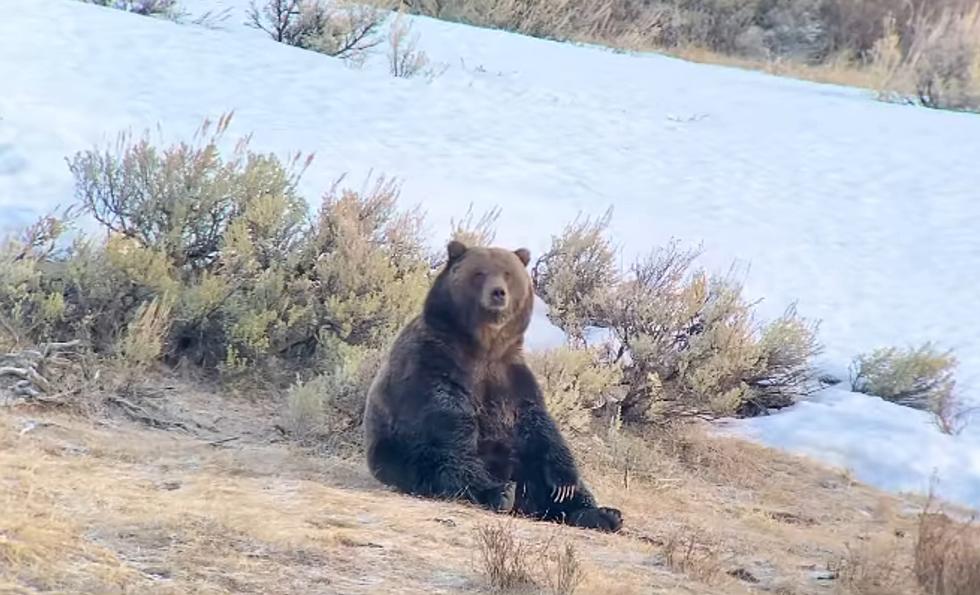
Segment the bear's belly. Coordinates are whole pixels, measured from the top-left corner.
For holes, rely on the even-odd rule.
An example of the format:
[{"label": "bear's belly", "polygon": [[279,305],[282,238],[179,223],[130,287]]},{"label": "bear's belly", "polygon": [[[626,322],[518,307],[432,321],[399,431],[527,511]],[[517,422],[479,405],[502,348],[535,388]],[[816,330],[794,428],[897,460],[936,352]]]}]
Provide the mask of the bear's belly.
[{"label": "bear's belly", "polygon": [[515,440],[516,413],[504,403],[491,401],[479,403],[476,409],[479,432],[478,441],[478,454],[483,461],[488,471],[495,477],[502,480],[510,480],[515,466],[515,454],[514,450]]}]

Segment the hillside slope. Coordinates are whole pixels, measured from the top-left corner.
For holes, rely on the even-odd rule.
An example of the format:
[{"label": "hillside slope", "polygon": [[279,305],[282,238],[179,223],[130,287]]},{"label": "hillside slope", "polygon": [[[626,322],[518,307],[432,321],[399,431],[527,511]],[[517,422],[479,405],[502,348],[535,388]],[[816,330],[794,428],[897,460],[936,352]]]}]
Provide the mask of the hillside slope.
[{"label": "hillside slope", "polygon": [[[803,315],[822,319],[821,338],[827,344],[826,367],[841,375],[853,353],[878,346],[936,340],[956,349],[961,362],[960,385],[966,397],[980,403],[980,327],[973,309],[980,269],[980,203],[975,200],[980,181],[980,117],[878,103],[862,92],[652,56],[635,56],[414,18],[422,49],[448,69],[435,80],[391,78],[381,48],[360,71],[325,56],[276,44],[242,25],[244,1],[188,1],[195,12],[222,5],[235,9],[225,31],[176,24],[67,0],[25,3],[0,1],[0,220],[5,228],[69,200],[74,190],[64,157],[111,139],[119,130],[161,127],[167,139],[188,139],[202,119],[235,109],[232,135],[254,132],[253,148],[278,152],[313,151],[318,156],[302,187],[313,198],[342,173],[360,181],[373,169],[404,180],[403,202],[421,204],[429,214],[432,243],[439,243],[471,202],[477,211],[502,206],[497,242],[525,246],[539,255],[555,232],[581,212],[597,214],[614,205],[613,229],[625,260],[673,237],[706,246],[705,263],[723,269],[735,258],[752,264],[745,284],[750,297],[763,297],[762,312],[772,316],[797,298]],[[946,480],[943,495],[980,507],[980,429],[956,439],[939,436],[926,419],[889,406],[824,407],[817,400],[782,415],[741,426],[762,440],[853,468],[857,477],[891,489],[924,489],[935,466]],[[531,346],[551,345],[562,338],[543,319],[540,307]],[[899,442],[932,445],[925,460],[920,450],[893,448]],[[828,426],[835,434],[834,448],[828,448]]]},{"label": "hillside slope", "polygon": [[388,492],[369,476],[360,457],[349,459],[292,447],[275,428],[278,410],[241,398],[199,391],[175,379],[158,379],[137,388],[126,400],[170,424],[170,430],[152,429],[127,420],[113,406],[92,419],[28,408],[0,411],[0,593],[339,593],[485,593],[491,589],[482,555],[480,529],[501,528],[516,541],[537,585],[526,592],[546,592],[559,567],[555,557],[571,544],[582,571],[577,593],[702,595],[776,592],[803,595],[852,591],[862,572],[875,577],[894,574],[892,594],[913,593],[909,564],[916,527],[909,503],[856,484],[840,473],[743,442],[712,439],[696,433],[666,441],[674,453],[635,463],[626,487],[621,465],[587,440],[576,445],[590,483],[602,501],[623,509],[627,524],[622,534],[612,535],[504,517],[457,504],[420,500]]}]

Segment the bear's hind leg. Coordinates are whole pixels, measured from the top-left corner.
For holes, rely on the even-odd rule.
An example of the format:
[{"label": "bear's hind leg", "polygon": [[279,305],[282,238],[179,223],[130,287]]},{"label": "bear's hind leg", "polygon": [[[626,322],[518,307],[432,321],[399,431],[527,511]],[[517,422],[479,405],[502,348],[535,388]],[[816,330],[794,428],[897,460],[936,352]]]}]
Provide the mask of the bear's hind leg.
[{"label": "bear's hind leg", "polygon": [[370,473],[379,481],[404,493],[426,498],[451,499],[461,498],[497,511],[508,511],[512,508],[514,499],[514,487],[491,477],[478,460],[440,448],[418,450],[413,453],[403,444],[390,438],[383,438],[368,447],[368,457]]},{"label": "bear's hind leg", "polygon": [[461,498],[494,511],[508,512],[512,509],[514,501],[514,485],[500,481],[490,475],[480,459],[468,456],[461,456],[441,451],[428,458],[426,465],[429,469],[425,474],[427,481],[423,481],[428,496],[449,499]]},{"label": "bear's hind leg", "polygon": [[373,477],[382,483],[406,493],[412,493],[420,483],[417,469],[405,455],[406,451],[405,445],[389,437],[378,439],[367,446],[367,459],[369,469]]}]

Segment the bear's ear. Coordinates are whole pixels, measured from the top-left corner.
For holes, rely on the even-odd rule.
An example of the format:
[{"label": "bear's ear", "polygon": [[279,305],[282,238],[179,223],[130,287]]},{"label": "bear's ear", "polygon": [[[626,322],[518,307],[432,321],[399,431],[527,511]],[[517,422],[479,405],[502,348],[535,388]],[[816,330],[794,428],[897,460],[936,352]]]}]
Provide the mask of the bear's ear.
[{"label": "bear's ear", "polygon": [[449,263],[452,263],[459,259],[468,249],[466,245],[457,240],[453,240],[448,243],[447,250]]},{"label": "bear's ear", "polygon": [[529,250],[525,248],[520,248],[514,251],[514,252],[526,267],[530,261],[531,256]]}]

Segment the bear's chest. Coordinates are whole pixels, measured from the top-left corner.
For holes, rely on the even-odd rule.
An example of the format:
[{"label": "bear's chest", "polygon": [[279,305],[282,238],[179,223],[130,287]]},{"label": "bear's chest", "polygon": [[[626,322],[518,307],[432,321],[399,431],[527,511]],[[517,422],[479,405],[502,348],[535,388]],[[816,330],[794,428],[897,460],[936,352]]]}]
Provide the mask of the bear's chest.
[{"label": "bear's chest", "polygon": [[517,421],[517,401],[508,383],[505,370],[501,368],[489,367],[478,371],[474,378],[472,395],[473,405],[478,419],[481,435],[486,436],[503,437],[511,433]]}]

